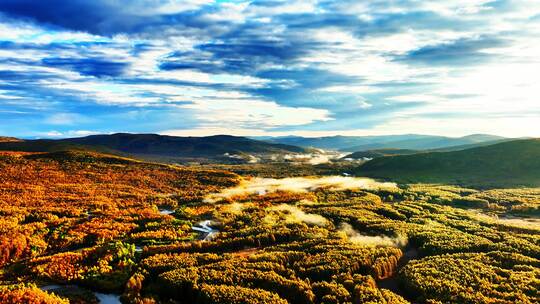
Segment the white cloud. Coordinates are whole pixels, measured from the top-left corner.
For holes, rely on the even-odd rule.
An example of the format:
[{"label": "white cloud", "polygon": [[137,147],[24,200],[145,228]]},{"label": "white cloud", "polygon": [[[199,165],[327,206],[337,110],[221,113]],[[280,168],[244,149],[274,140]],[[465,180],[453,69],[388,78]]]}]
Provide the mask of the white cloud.
[{"label": "white cloud", "polygon": [[245,9],[249,6],[249,2],[231,3],[224,2],[220,4],[220,9],[216,12],[205,14],[204,17],[209,20],[218,21],[227,21],[232,22],[241,23],[245,21],[247,17],[245,13]]},{"label": "white cloud", "polygon": [[448,99],[444,98],[443,98],[439,96],[426,94],[408,94],[406,95],[402,95],[394,96],[386,98],[386,100],[396,101],[399,102],[418,102],[431,103],[442,102]]},{"label": "white cloud", "polygon": [[139,95],[140,92],[122,84],[90,78],[86,78],[78,81],[79,82],[68,81],[61,79],[53,80],[49,79],[41,80],[39,83],[45,87],[58,89],[68,94],[71,94],[78,98],[100,104],[119,105],[132,105],[141,106],[158,103],[160,99],[156,97]]},{"label": "white cloud", "polygon": [[489,134],[511,137],[521,136],[540,137],[540,131],[537,127],[540,115],[540,111],[536,113],[515,115],[484,117],[458,117],[436,118],[418,117],[412,116],[396,117],[389,121],[378,126],[373,129],[382,134],[395,134],[397,129],[402,134],[443,134],[449,136],[463,136],[476,133]]},{"label": "white cloud", "polygon": [[271,101],[266,101],[254,99],[232,99],[222,100],[197,100],[190,104],[178,106],[180,107],[193,110],[196,118],[200,120],[203,125],[214,126],[229,126],[241,128],[247,126],[257,126],[257,128],[262,129],[283,126],[295,126],[302,125],[318,121],[327,121],[331,119],[329,111],[322,109],[318,109],[303,107],[293,107],[283,106]]},{"label": "white cloud", "polygon": [[62,132],[53,130],[51,131],[42,133],[38,133],[37,136],[49,138],[58,138],[77,137],[82,137],[95,134],[102,134],[102,132],[83,130],[73,130]]},{"label": "white cloud", "polygon": [[118,10],[121,9],[123,13],[135,16],[146,16],[151,17],[157,15],[175,14],[192,10],[196,10],[206,5],[214,4],[215,0],[132,0],[127,3],[120,1],[107,1],[110,6],[106,9],[114,9]]},{"label": "white cloud", "polygon": [[381,89],[373,86],[365,85],[356,85],[353,84],[349,85],[339,85],[324,87],[322,87],[316,90],[323,92],[336,93],[350,93],[357,94],[376,93],[381,91]]},{"label": "white cloud", "polygon": [[361,98],[358,100],[358,104],[360,108],[365,109],[371,108],[373,105],[365,100],[366,99]]},{"label": "white cloud", "polygon": [[247,12],[245,13],[250,16],[269,16],[285,14],[295,14],[316,12],[318,9],[316,0],[290,0],[288,1],[282,1],[280,5],[267,5],[269,6],[261,5],[251,5],[246,8]]},{"label": "white cloud", "polygon": [[88,118],[85,117],[79,114],[73,113],[57,113],[52,115],[45,119],[46,124],[57,125],[71,125],[88,121]]},{"label": "white cloud", "polygon": [[447,0],[443,1],[437,0],[425,0],[419,1],[415,0],[403,1],[371,0],[367,1],[344,1],[343,3],[339,3],[335,6],[339,11],[360,14],[403,13],[414,10],[419,11],[429,11],[444,15],[461,15],[474,14],[484,10],[489,10],[490,8],[489,4],[493,0]]},{"label": "white cloud", "polygon": [[2,33],[2,40],[23,43],[30,43],[43,44],[69,42],[87,42],[108,41],[108,39],[106,38],[82,32],[67,31],[59,30],[49,30],[24,22],[10,23],[0,22],[0,33]]}]

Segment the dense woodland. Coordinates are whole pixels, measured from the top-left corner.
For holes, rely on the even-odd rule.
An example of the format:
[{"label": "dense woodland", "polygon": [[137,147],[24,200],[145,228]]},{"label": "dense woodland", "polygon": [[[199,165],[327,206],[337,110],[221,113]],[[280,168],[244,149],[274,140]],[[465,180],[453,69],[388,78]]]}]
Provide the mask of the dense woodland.
[{"label": "dense woodland", "polygon": [[[164,165],[86,152],[27,153],[3,152],[0,159],[0,303],[99,303],[93,292],[120,294],[123,303],[213,303],[224,304],[299,303],[540,303],[540,188],[478,190],[453,186],[418,184],[366,190],[324,187],[302,192],[281,191],[258,193],[240,193],[216,201],[207,199],[208,195],[243,183],[248,175],[285,177],[287,167],[235,167],[242,176],[216,167],[209,169]],[[195,229],[206,219],[214,232],[211,236]],[[341,171],[322,167],[318,174]],[[44,287],[52,284],[64,286],[51,291]]]}]

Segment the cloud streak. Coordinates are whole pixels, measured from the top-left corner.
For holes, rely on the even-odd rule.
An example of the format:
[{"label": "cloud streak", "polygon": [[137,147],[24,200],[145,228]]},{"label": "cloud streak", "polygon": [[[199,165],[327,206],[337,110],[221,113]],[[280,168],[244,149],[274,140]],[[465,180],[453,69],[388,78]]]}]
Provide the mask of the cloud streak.
[{"label": "cloud streak", "polygon": [[[305,223],[309,225],[321,226],[322,227],[328,225],[329,221],[324,217],[320,215],[307,213],[295,206],[284,204],[280,204],[280,205],[267,208],[271,211],[277,211],[285,213],[285,222],[290,223]],[[269,224],[275,224],[276,220],[272,214],[270,214],[265,217],[264,221]]]},{"label": "cloud streak", "polygon": [[350,224],[346,223],[341,223],[339,227],[339,232],[345,235],[350,242],[363,245],[370,246],[383,246],[400,247],[404,247],[407,245],[408,241],[407,237],[403,236],[390,237],[386,236],[372,236],[364,235],[355,230]]},{"label": "cloud streak", "polygon": [[239,186],[225,189],[222,192],[209,195],[206,199],[207,202],[215,202],[223,199],[246,195],[262,195],[274,192],[281,191],[300,192],[298,193],[313,191],[322,188],[326,188],[334,190],[351,190],[362,189],[367,190],[390,189],[397,189],[396,183],[386,182],[378,182],[369,178],[346,177],[340,176],[313,177],[315,178],[301,177],[276,179],[270,178],[253,178],[243,181]]}]

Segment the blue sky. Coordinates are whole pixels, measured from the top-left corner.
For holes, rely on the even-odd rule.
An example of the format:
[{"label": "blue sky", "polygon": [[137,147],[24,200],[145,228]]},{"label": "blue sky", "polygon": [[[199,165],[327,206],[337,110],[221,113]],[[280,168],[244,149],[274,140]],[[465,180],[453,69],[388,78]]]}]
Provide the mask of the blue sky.
[{"label": "blue sky", "polygon": [[393,0],[287,1],[139,0],[131,1],[109,0],[1,0],[0,5],[0,135],[26,137],[65,137],[114,132],[147,132],[177,135],[233,134],[238,135],[363,135],[417,133],[459,136],[474,133],[488,133],[509,136],[540,136],[540,2],[535,0]]}]

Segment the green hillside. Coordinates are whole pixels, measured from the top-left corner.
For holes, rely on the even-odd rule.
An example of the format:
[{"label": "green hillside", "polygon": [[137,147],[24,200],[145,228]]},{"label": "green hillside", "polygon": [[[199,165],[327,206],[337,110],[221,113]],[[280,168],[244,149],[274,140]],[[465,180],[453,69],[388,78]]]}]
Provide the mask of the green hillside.
[{"label": "green hillside", "polygon": [[492,140],[492,141],[479,142],[470,144],[453,146],[443,148],[423,150],[404,149],[388,148],[358,151],[347,155],[343,158],[361,159],[368,158],[377,158],[387,156],[408,155],[420,153],[433,152],[448,152],[457,151],[492,145],[499,143],[510,141],[515,141],[516,139],[503,138],[505,139]]},{"label": "green hillside", "polygon": [[360,151],[349,154],[342,158],[346,159],[349,158],[355,159],[374,158],[388,156],[405,155],[416,154],[414,153],[418,153],[422,152],[417,150],[403,149],[376,149],[374,150]]},{"label": "green hillside", "polygon": [[404,155],[376,158],[358,167],[355,174],[392,180],[405,183],[437,183],[456,184],[480,187],[511,186],[540,186],[540,139],[528,139],[501,143],[488,146],[450,152],[432,152],[409,155]]}]

